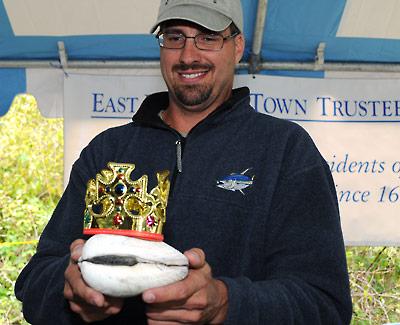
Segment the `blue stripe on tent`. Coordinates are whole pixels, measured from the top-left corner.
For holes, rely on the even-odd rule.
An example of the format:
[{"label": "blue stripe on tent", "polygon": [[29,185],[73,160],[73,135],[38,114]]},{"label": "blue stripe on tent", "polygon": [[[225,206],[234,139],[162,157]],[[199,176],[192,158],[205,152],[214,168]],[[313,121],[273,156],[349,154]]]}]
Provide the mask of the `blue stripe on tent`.
[{"label": "blue stripe on tent", "polygon": [[292,1],[269,0],[267,19],[267,27],[264,36],[264,48],[262,52],[262,57],[267,60],[296,61],[307,61],[314,60],[315,52],[318,46],[319,42],[324,42],[335,37],[344,9],[346,0],[326,1],[303,0],[294,7]]},{"label": "blue stripe on tent", "polygon": [[[278,76],[293,77],[306,78],[318,78],[320,79],[325,77],[325,72],[323,71],[300,71],[292,70],[294,71],[284,70],[264,70],[259,72],[259,74],[263,75]],[[250,73],[249,72],[249,71],[245,69],[240,69],[235,71],[236,75],[241,75]]]},{"label": "blue stripe on tent", "polygon": [[[48,36],[15,36],[11,27],[7,13],[4,6],[3,1],[0,1],[0,59],[7,60],[41,59],[50,60],[58,59],[57,41],[64,41],[69,60],[159,60],[159,49],[154,35],[148,34],[118,35],[105,35],[71,36],[60,37]],[[249,58],[251,39],[253,34],[254,22],[258,0],[243,0],[244,22],[246,28],[244,32],[248,41],[245,57]]]},{"label": "blue stripe on tent", "polygon": [[[400,40],[383,39],[335,37],[337,32],[345,6],[345,0],[327,1],[304,0],[294,5],[293,1],[269,0],[261,57],[264,61],[284,61],[309,62],[314,60],[316,50],[320,42],[326,42],[325,59],[331,62],[347,61],[362,62],[398,62],[398,54],[400,50]],[[58,60],[58,54],[57,41],[64,41],[69,59],[74,60],[159,60],[159,49],[154,36],[149,34],[117,35],[99,35],[52,37],[46,36],[15,36],[12,29],[3,1],[0,1],[0,60],[32,60],[36,59],[51,60]],[[246,45],[243,61],[249,61],[257,11],[258,0],[242,0],[243,5]],[[304,75],[320,77],[319,73],[308,73]],[[283,71],[280,75],[294,75]],[[277,72],[265,72],[270,75]]]},{"label": "blue stripe on tent", "polygon": [[0,4],[0,22],[1,26],[0,31],[0,40],[3,39],[12,37],[14,34],[10,23],[9,18],[5,9],[3,1],[1,1]]},{"label": "blue stripe on tent", "polygon": [[159,58],[159,49],[157,41],[153,35],[97,35],[95,36],[43,37],[36,36],[34,37],[23,36],[10,38],[5,40],[0,40],[0,59],[17,60],[32,59],[59,60],[57,41],[63,41],[65,45],[69,60],[126,60],[130,59],[139,60],[155,60]]},{"label": "blue stripe on tent", "polygon": [[400,44],[400,40],[377,39],[365,38],[333,38],[327,42],[327,45],[325,58],[329,61],[340,61],[347,62],[345,61],[364,62],[378,62],[399,63]]},{"label": "blue stripe on tent", "polygon": [[[0,3],[0,59],[7,60],[17,60],[34,59],[55,60],[59,58],[57,45],[57,41],[63,41],[65,45],[69,60],[159,60],[159,48],[154,35],[148,34],[116,35],[98,35],[76,36],[15,36],[12,29],[2,1]],[[245,56],[249,58],[251,39],[253,32],[254,21],[252,18],[256,14],[257,0],[250,0],[243,3],[244,19],[246,28],[245,35],[249,41]]]},{"label": "blue stripe on tent", "polygon": [[[273,34],[277,31],[288,35],[293,33],[296,34],[303,32],[307,35],[316,35],[335,36],[345,8],[346,0],[326,1],[304,0],[294,6],[292,1],[269,0],[267,23],[268,27],[267,32]],[[300,38],[297,42],[301,42]]]},{"label": "blue stripe on tent", "polygon": [[346,0],[328,1],[305,0],[294,7],[291,1],[270,0],[267,15],[267,25],[263,40],[264,44],[261,54],[263,59],[269,61],[313,61],[320,42],[326,42],[325,57],[326,61],[337,62],[399,62],[398,54],[400,50],[400,40],[386,39],[336,37],[345,6]]},{"label": "blue stripe on tent", "polygon": [[279,70],[273,71],[263,70],[265,71],[260,71],[260,74],[266,75],[277,76],[293,77],[306,78],[323,78],[326,76],[325,75],[324,71],[294,71],[296,70],[291,71]]},{"label": "blue stripe on tent", "polygon": [[[398,63],[399,59],[398,53],[400,52],[400,40],[377,39],[363,38],[350,38],[326,37],[319,40],[326,43],[325,54],[325,60],[331,62],[375,62]],[[265,48],[262,52],[263,59],[269,61],[295,61],[299,62],[308,61],[314,61],[317,48],[319,44],[312,36],[302,36],[303,44],[289,43],[296,36],[290,35],[285,36],[281,34],[280,37],[287,37],[284,44],[275,42],[272,36],[266,41],[272,43],[271,47]]]},{"label": "blue stripe on tent", "polygon": [[11,105],[14,98],[18,94],[26,92],[26,76],[25,69],[0,69],[0,87],[1,91],[0,100],[0,117],[6,114],[8,110]]},{"label": "blue stripe on tent", "polygon": [[253,41],[254,30],[255,24],[255,18],[257,15],[257,10],[258,0],[242,0],[243,17],[244,23],[244,31],[243,33],[245,37],[246,42],[245,51],[242,58],[246,61],[250,58],[251,52],[251,45]]},{"label": "blue stripe on tent", "polygon": [[130,59],[137,60],[157,60],[159,57],[159,50],[157,42],[154,36],[150,34],[146,35],[113,35],[67,36],[63,37],[43,36],[15,36],[10,23],[3,1],[0,1],[0,59],[7,60],[41,59],[48,60],[59,59],[57,41],[64,41],[69,59],[74,60],[94,60],[98,59],[117,60],[119,59],[124,60]]}]

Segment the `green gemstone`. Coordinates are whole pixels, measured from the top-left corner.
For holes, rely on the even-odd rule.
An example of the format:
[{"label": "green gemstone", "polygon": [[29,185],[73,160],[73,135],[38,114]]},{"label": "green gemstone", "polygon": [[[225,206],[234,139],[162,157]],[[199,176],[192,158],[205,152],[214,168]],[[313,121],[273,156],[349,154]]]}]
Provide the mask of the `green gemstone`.
[{"label": "green gemstone", "polygon": [[86,214],[85,212],[84,218],[84,222],[85,226],[89,226],[91,223],[92,219],[91,215],[87,212]]}]

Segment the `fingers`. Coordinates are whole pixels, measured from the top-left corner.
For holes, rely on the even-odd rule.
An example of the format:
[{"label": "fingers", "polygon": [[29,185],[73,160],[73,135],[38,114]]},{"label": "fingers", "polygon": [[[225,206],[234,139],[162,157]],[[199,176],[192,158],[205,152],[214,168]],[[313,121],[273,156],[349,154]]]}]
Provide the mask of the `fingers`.
[{"label": "fingers", "polygon": [[182,310],[180,309],[191,310],[202,309],[206,307],[207,303],[206,295],[204,296],[202,291],[197,291],[191,296],[185,299],[181,300],[165,301],[167,302],[149,304],[148,303],[146,307],[148,311],[155,312],[159,312],[165,310]]},{"label": "fingers", "polygon": [[153,324],[180,324],[185,323],[196,324],[200,323],[200,322],[203,317],[203,310],[191,310],[179,309],[177,310],[166,310],[158,312],[146,311],[146,315],[148,319],[148,325]]},{"label": "fingers", "polygon": [[82,249],[85,243],[85,241],[81,239],[78,239],[71,243],[70,248],[71,260],[75,262],[77,262],[79,258],[82,254]]},{"label": "fingers", "polygon": [[191,268],[198,269],[202,267],[206,264],[206,260],[204,251],[199,248],[192,248],[184,253],[184,255],[188,258],[189,262],[189,265]]},{"label": "fingers", "polygon": [[190,269],[188,275],[185,279],[164,287],[150,289],[144,292],[142,296],[143,300],[147,303],[146,309],[146,313],[148,320],[148,325],[167,325],[187,323],[200,324],[209,323],[218,324],[223,323],[226,317],[227,304],[227,288],[222,282],[213,278],[210,266],[206,261],[205,253],[201,249],[195,248],[189,250],[184,253],[189,261]]},{"label": "fingers", "polygon": [[102,320],[112,315],[120,312],[123,306],[124,301],[120,298],[106,297],[104,295],[88,286],[83,279],[77,262],[82,252],[82,248],[85,242],[82,240],[76,240],[71,244],[70,249],[71,255],[70,262],[64,274],[65,278],[64,291],[64,297],[68,300],[71,310],[76,313],[79,314],[82,319],[87,322]]},{"label": "fingers", "polygon": [[172,303],[176,306],[180,306],[187,303],[188,299],[203,288],[206,287],[211,278],[211,269],[209,265],[205,260],[205,253],[200,249],[195,248],[185,252],[185,256],[189,259],[190,266],[192,267],[189,271],[188,275],[185,279],[169,285],[157,288],[150,289],[144,292],[142,296],[144,302],[151,304],[159,304]]},{"label": "fingers", "polygon": [[83,320],[87,322],[102,320],[112,315],[116,314],[120,312],[124,304],[124,300],[120,298],[108,297],[103,297],[103,301],[100,307],[98,302],[96,305],[94,302],[90,303],[83,298],[74,294],[71,288],[67,288],[71,286],[66,282],[64,291],[64,295],[66,295],[66,292],[70,289],[72,293],[72,299],[68,299],[71,310],[76,313],[80,315]]},{"label": "fingers", "polygon": [[165,324],[180,324],[184,323],[199,324],[223,324],[226,318],[228,305],[227,289],[225,285],[218,280],[212,279],[207,286],[198,291],[190,297],[184,302],[169,302],[157,304],[148,304],[146,307],[146,315],[148,319],[148,324],[158,325]]},{"label": "fingers", "polygon": [[[147,325],[182,325],[182,322],[170,321],[161,321],[149,319],[148,318]],[[188,323],[187,321],[186,323]]]},{"label": "fingers", "polygon": [[65,278],[64,295],[66,299],[80,303],[84,302],[85,303],[98,307],[104,307],[105,300],[103,295],[95,290],[91,288],[85,283],[83,279],[77,262],[82,253],[82,249],[85,243],[85,241],[81,239],[77,239],[71,243],[70,247],[70,251],[71,255],[70,262],[64,274]]},{"label": "fingers", "polygon": [[[206,286],[209,277],[206,270],[189,270],[189,274],[185,279],[170,285],[165,286],[157,288],[150,289],[144,292],[142,296],[144,302],[149,303],[160,303],[185,301],[195,293],[205,286]],[[209,267],[206,268],[209,270]]]},{"label": "fingers", "polygon": [[82,303],[81,304],[71,301],[70,302],[70,307],[72,311],[80,315],[83,320],[87,322],[102,320],[112,315],[119,313],[122,308],[123,304],[122,300],[119,302],[110,302],[107,307],[100,308],[90,305]]},{"label": "fingers", "polygon": [[78,265],[73,263],[70,263],[65,272],[65,279],[64,294],[65,298],[72,301],[83,302],[99,307],[104,307],[104,296],[99,292],[89,287],[84,281],[81,275]]}]

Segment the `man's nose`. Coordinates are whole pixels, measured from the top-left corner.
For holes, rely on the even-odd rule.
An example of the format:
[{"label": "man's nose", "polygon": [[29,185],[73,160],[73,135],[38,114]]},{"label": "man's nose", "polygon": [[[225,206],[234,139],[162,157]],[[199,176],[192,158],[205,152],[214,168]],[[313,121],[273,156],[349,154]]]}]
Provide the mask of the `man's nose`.
[{"label": "man's nose", "polygon": [[196,47],[194,38],[186,38],[185,44],[184,46],[181,50],[180,61],[183,63],[189,64],[196,61],[199,61],[200,51],[197,47]]}]

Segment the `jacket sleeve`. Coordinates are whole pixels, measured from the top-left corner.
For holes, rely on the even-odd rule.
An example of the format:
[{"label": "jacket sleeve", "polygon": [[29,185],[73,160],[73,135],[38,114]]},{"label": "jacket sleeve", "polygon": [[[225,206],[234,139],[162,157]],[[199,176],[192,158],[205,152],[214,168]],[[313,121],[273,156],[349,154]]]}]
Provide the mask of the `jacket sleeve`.
[{"label": "jacket sleeve", "polygon": [[350,324],[352,310],[346,261],[335,188],[328,166],[314,147],[310,139],[296,144],[284,157],[279,179],[277,183],[268,216],[265,243],[264,257],[267,273],[262,281],[252,281],[246,277],[233,278],[221,277],[228,287],[229,299],[228,316],[225,324]]}]

